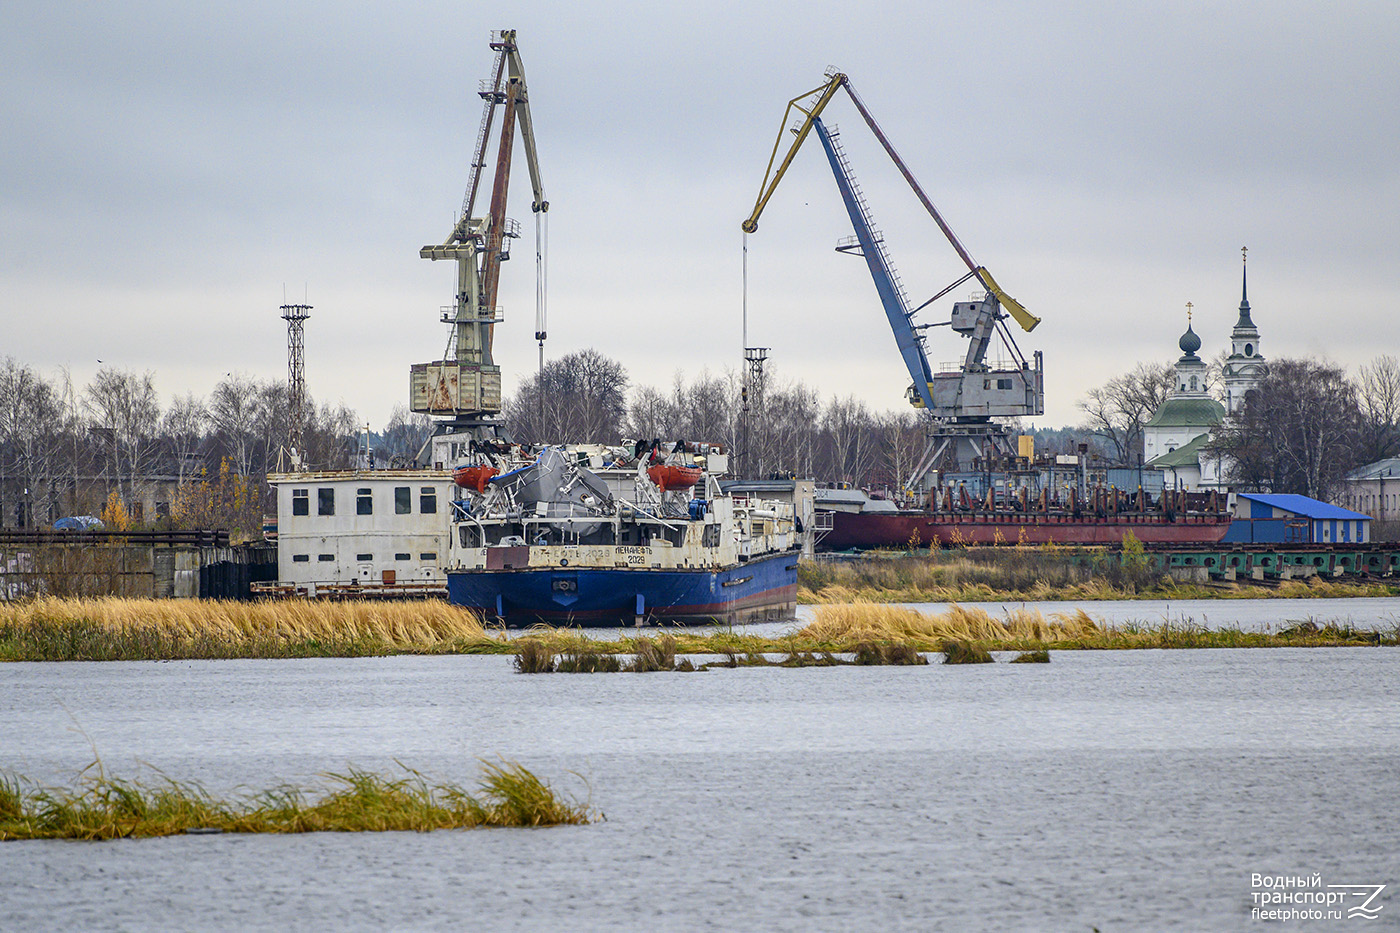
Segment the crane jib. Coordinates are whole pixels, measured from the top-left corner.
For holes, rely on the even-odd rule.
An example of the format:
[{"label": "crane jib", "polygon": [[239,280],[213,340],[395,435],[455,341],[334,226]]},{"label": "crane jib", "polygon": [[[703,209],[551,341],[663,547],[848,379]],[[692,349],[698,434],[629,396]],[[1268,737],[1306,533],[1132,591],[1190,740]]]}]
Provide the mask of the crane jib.
[{"label": "crane jib", "polygon": [[934,407],[930,386],[932,374],[927,358],[910,322],[906,306],[881,245],[877,242],[862,201],[858,196],[842,156],[820,118],[814,118],[812,122],[829,160],[835,179],[892,330],[899,350],[924,408],[931,411]]}]

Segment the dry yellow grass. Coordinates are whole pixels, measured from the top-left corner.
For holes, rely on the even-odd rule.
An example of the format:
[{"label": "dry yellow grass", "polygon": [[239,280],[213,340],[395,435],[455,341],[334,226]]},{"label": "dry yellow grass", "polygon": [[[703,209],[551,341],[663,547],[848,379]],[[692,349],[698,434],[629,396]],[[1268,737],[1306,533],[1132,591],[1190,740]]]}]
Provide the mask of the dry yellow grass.
[{"label": "dry yellow grass", "polygon": [[945,613],[925,614],[913,609],[870,602],[855,602],[838,605],[823,605],[816,608],[813,622],[796,633],[796,638],[823,644],[841,645],[868,640],[892,640],[910,643],[929,649],[935,649],[947,640],[989,643],[1023,642],[1052,643],[1080,640],[1101,632],[1095,622],[1081,610],[1066,614],[1058,614],[1047,620],[1039,611],[1022,608],[1010,609],[1003,619],[997,619],[982,609],[953,605]]},{"label": "dry yellow grass", "polygon": [[813,623],[791,636],[793,643],[829,650],[849,650],[850,645],[863,641],[890,641],[907,643],[923,650],[938,650],[945,642],[962,642],[991,650],[1084,649],[1297,647],[1395,645],[1400,641],[1400,630],[1384,633],[1335,623],[1298,625],[1275,633],[1244,631],[1237,628],[1213,629],[1194,623],[1126,624],[1113,627],[1101,627],[1082,609],[1045,617],[1039,611],[1022,607],[1008,610],[1001,620],[980,609],[954,605],[945,613],[925,614],[912,609],[878,603],[858,602],[817,607]]},{"label": "dry yellow grass", "polygon": [[318,602],[303,600],[260,602],[102,598],[77,599],[43,598],[19,603],[0,603],[0,646],[6,643],[34,648],[45,658],[235,657],[342,652],[349,646],[357,653],[435,651],[494,643],[475,614],[440,601]]}]

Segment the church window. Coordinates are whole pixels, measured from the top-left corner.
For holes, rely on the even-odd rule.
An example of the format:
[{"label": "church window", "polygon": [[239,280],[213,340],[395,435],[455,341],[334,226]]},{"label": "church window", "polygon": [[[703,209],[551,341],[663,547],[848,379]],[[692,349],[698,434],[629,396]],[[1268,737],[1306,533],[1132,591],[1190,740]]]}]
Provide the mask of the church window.
[{"label": "church window", "polygon": [[1193,375],[1190,379],[1190,387],[1193,392],[1197,389],[1197,377]]},{"label": "church window", "polygon": [[1247,343],[1245,346],[1245,354],[1248,358],[1253,355],[1254,349],[1252,345]]}]

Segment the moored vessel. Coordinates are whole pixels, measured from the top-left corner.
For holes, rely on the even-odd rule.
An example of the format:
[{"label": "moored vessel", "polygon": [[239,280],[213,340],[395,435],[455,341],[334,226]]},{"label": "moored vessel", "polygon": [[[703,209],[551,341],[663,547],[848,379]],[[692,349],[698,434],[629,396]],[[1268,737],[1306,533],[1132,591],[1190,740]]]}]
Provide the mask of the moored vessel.
[{"label": "moored vessel", "polygon": [[533,460],[491,476],[483,493],[468,485],[453,507],[450,562],[447,572],[449,600],[515,627],[536,624],[595,626],[654,623],[746,622],[790,618],[794,614],[800,538],[791,503],[722,492],[714,474],[724,470],[722,454],[711,471],[705,454],[695,454],[700,464],[678,462],[690,455],[690,445],[678,443],[628,463],[627,451],[546,447]]}]

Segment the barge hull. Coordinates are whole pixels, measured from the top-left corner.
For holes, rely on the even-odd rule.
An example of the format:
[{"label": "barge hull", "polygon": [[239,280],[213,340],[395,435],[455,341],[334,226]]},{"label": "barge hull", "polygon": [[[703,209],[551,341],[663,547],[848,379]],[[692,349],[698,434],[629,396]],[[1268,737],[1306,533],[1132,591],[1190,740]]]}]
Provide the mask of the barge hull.
[{"label": "barge hull", "polygon": [[714,622],[731,624],[789,619],[795,616],[798,555],[796,551],[767,555],[721,570],[596,569],[567,567],[448,571],[448,601],[499,619],[509,626],[526,626],[539,623],[568,626],[616,627],[642,620],[653,623],[704,624]]}]

